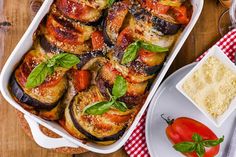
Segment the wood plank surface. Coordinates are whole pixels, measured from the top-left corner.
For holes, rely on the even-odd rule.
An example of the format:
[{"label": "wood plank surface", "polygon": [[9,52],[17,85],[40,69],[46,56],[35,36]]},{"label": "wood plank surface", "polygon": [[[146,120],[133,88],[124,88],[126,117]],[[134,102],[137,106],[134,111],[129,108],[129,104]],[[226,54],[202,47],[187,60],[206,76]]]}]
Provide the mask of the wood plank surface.
[{"label": "wood plank surface", "polygon": [[[52,151],[41,148],[33,141],[28,137],[24,133],[21,129],[14,110],[4,99],[0,94],[0,119],[1,123],[0,132],[0,157],[5,157],[68,157],[73,155],[59,154]],[[169,71],[168,75],[175,71],[177,69],[181,67],[194,61],[196,58],[198,56],[216,42],[220,37],[218,30],[218,19],[221,14],[225,9],[221,5],[217,5],[215,0],[205,0],[204,8],[200,18],[184,45],[174,62]],[[0,70],[3,66],[8,57],[27,28],[31,20],[30,15],[29,8],[30,0],[0,0],[0,23],[5,21],[9,21],[13,26],[0,26]],[[95,153],[90,152],[78,155],[75,156],[79,157],[104,157],[108,156],[115,157],[124,157],[128,155],[122,149],[112,154],[106,155],[99,155]]]}]

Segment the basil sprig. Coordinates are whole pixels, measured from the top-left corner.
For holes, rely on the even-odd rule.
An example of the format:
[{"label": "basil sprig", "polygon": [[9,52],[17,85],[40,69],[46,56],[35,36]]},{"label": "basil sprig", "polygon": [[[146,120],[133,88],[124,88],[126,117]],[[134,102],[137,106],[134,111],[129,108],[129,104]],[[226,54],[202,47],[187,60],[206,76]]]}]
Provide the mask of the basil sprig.
[{"label": "basil sprig", "polygon": [[155,45],[141,41],[138,40],[132,43],[125,49],[124,54],[122,58],[121,64],[126,64],[133,61],[137,57],[137,53],[141,47],[142,48],[152,52],[166,52],[170,49],[166,48],[165,48]]},{"label": "basil sprig", "polygon": [[205,147],[213,147],[218,145],[223,142],[224,138],[224,136],[216,140],[203,140],[201,136],[199,134],[195,133],[194,135],[193,133],[192,140],[195,142],[181,142],[174,145],[173,148],[178,151],[184,153],[193,152],[195,151],[197,153],[198,157],[203,157],[205,153]]},{"label": "basil sprig", "polygon": [[126,80],[122,77],[121,76],[117,76],[114,83],[112,90],[112,95],[111,95],[108,90],[109,97],[110,95],[110,100],[108,101],[103,101],[97,102],[87,106],[83,109],[83,113],[94,115],[101,115],[106,112],[112,107],[114,107],[119,110],[123,112],[124,112],[128,109],[125,103],[123,102],[118,101],[117,99],[125,95],[127,90],[127,84]]},{"label": "basil sprig", "polygon": [[112,4],[117,0],[108,0],[108,5],[111,6],[112,6]]},{"label": "basil sprig", "polygon": [[43,83],[46,78],[48,75],[52,75],[54,73],[54,69],[57,67],[61,67],[69,69],[70,68],[75,65],[79,63],[80,61],[78,57],[72,54],[66,53],[60,53],[62,54],[58,54],[47,60],[41,63],[34,68],[28,77],[27,80],[26,84],[26,88],[33,88],[38,86]]}]

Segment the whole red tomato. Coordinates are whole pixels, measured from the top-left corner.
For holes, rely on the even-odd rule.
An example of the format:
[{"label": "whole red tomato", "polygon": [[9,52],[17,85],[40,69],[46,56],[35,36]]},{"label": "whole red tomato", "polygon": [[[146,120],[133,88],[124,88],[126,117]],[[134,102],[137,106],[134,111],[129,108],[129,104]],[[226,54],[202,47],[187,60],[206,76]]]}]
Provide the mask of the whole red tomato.
[{"label": "whole red tomato", "polygon": [[203,124],[202,123],[190,118],[184,117],[180,117],[174,120],[175,119],[164,118],[163,115],[161,117],[168,123],[168,127],[166,129],[166,134],[169,139],[174,145],[175,150],[179,151],[188,157],[213,157],[218,154],[220,146],[219,144],[223,141],[224,137],[220,138],[217,138],[213,131],[211,131],[208,127]]}]

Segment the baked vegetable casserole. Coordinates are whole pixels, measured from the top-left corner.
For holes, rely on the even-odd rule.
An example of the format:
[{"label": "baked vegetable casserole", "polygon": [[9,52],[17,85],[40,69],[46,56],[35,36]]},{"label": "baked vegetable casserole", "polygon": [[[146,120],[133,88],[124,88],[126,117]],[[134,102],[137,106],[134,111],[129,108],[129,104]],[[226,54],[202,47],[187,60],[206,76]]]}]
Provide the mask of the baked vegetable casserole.
[{"label": "baked vegetable casserole", "polygon": [[12,74],[9,84],[12,95],[17,102],[25,109],[47,120],[56,121],[73,136],[79,139],[105,145],[111,144],[120,138],[131,124],[145,101],[152,82],[162,67],[169,52],[178,37],[191,18],[192,8],[190,1],[186,0],[123,0],[119,1],[111,0],[55,0],[51,7],[49,12],[41,22],[33,37],[34,43],[32,47],[24,56],[21,61]]}]

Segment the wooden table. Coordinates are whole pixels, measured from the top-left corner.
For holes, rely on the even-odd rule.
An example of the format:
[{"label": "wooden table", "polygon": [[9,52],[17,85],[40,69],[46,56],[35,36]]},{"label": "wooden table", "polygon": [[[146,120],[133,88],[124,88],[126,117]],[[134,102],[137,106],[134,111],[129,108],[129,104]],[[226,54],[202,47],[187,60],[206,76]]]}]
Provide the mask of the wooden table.
[{"label": "wooden table", "polygon": [[[5,157],[46,157],[68,157],[72,155],[59,154],[52,151],[41,148],[35,144],[35,142],[29,139],[22,130],[17,120],[16,115],[14,110],[4,99],[0,94],[0,120],[1,124],[0,131],[0,156]],[[216,0],[205,0],[204,8],[200,18],[197,23],[174,62],[168,73],[168,75],[175,71],[177,69],[181,67],[194,61],[196,57],[206,50],[217,41],[220,37],[218,30],[218,25],[217,25],[219,17],[225,9],[221,5],[217,5]],[[1,69],[8,57],[27,28],[31,20],[29,10],[29,6],[30,0],[0,0],[0,22],[9,21],[13,26],[0,27],[0,65]],[[119,157],[123,157],[127,156],[123,149],[109,155],[100,155],[90,152],[79,155],[76,157],[91,157],[96,156],[101,157],[106,156]]]}]

